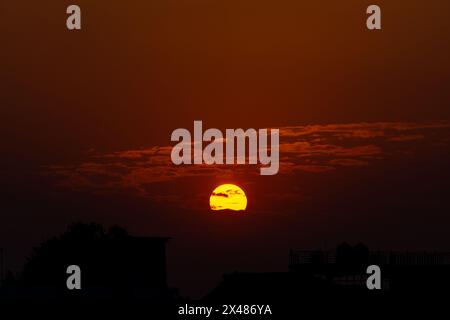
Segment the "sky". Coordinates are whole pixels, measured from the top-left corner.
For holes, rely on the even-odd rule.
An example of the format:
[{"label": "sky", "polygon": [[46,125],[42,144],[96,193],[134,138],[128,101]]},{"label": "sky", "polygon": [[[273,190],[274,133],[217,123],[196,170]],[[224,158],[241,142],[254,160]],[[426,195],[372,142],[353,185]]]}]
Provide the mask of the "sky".
[{"label": "sky", "polygon": [[[135,234],[173,237],[168,246],[169,281],[191,295],[202,294],[219,281],[222,273],[235,270],[252,271],[286,270],[289,248],[332,247],[342,241],[363,241],[372,247],[450,250],[450,244],[446,232],[449,192],[450,70],[449,1],[376,1],[382,10],[382,30],[371,32],[365,28],[367,1],[292,1],[183,0],[110,2],[77,0],[82,12],[82,31],[70,32],[65,27],[67,1],[0,1],[0,102],[1,190],[5,197],[1,204],[0,247],[6,247],[9,267],[18,271],[31,247],[50,236],[62,232],[68,223],[80,220],[122,225]],[[175,166],[170,163],[171,132],[177,128],[193,129],[193,120],[202,120],[205,128],[280,128],[280,171],[276,176],[260,177],[258,166]],[[249,209],[241,215],[224,215],[209,211],[209,195],[220,183],[235,183],[245,190]]]}]

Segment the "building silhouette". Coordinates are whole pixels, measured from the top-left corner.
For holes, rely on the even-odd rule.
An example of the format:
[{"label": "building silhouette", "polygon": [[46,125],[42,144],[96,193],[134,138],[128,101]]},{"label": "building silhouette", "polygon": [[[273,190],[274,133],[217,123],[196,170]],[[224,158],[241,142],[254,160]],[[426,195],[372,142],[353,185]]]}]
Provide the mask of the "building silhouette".
[{"label": "building silhouette", "polygon": [[382,289],[387,290],[392,290],[397,292],[414,291],[433,289],[440,289],[450,284],[450,252],[386,251],[370,251],[362,243],[352,247],[345,242],[337,247],[335,251],[315,250],[316,251],[291,250],[289,256],[289,272],[298,272],[303,274],[319,276],[335,284],[359,287],[364,287],[367,277],[366,268],[370,265],[378,265],[381,269],[383,282]]},{"label": "building silhouette", "polygon": [[[308,301],[312,305],[318,302],[323,303],[345,304],[345,301],[354,301],[362,306],[380,302],[396,301],[392,298],[430,295],[438,295],[442,292],[446,292],[450,284],[450,252],[371,251],[361,243],[354,246],[343,243],[334,250],[290,250],[288,272],[270,272],[266,273],[236,272],[225,274],[218,286],[205,296],[205,300],[213,302],[228,301],[248,301],[253,297],[255,301],[263,302],[268,301],[281,304],[285,307],[294,307],[300,301]],[[381,270],[381,290],[369,290],[366,283],[368,278],[367,269],[368,265],[378,265]]]}]

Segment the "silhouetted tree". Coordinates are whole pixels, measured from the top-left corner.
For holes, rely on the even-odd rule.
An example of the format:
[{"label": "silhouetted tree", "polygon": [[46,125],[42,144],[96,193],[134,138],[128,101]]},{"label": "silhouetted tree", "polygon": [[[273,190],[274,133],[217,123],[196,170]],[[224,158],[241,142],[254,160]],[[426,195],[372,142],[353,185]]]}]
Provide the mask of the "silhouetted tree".
[{"label": "silhouetted tree", "polygon": [[100,254],[101,243],[105,237],[105,233],[102,226],[94,223],[88,224],[80,223],[76,223],[69,226],[67,231],[60,236],[54,237],[44,242],[39,246],[34,248],[30,257],[28,258],[23,271],[23,279],[26,286],[60,287],[65,286],[66,274],[66,268],[70,265],[75,264],[83,267],[96,256]]},{"label": "silhouetted tree", "polygon": [[[110,296],[135,296],[146,298],[165,299],[169,293],[166,280],[165,244],[169,238],[147,237],[136,237],[129,235],[125,229],[114,225],[106,232],[101,225],[93,223],[88,224],[76,223],[69,226],[66,232],[59,236],[49,239],[33,250],[25,265],[23,272],[23,283],[25,287],[36,287],[57,290],[63,290],[67,295],[66,281],[69,276],[66,272],[68,266],[75,265],[81,267],[82,292],[101,292]],[[77,292],[71,291],[71,295]]]}]

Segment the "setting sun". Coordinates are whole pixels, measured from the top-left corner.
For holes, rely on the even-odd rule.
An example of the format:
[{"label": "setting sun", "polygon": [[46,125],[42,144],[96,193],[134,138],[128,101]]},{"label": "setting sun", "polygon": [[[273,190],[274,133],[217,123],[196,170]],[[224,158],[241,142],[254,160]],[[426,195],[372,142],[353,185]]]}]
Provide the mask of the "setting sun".
[{"label": "setting sun", "polygon": [[213,210],[225,210],[227,209],[237,211],[245,210],[247,206],[247,198],[243,190],[239,187],[233,184],[224,184],[215,188],[210,197],[210,208]]}]

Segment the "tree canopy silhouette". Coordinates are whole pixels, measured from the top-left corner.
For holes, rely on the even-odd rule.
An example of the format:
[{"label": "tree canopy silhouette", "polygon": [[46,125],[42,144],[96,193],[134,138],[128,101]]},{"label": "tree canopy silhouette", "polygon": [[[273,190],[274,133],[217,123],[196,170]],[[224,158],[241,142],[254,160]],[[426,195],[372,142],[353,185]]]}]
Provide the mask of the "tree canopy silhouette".
[{"label": "tree canopy silhouette", "polygon": [[23,273],[23,281],[28,286],[60,287],[65,286],[66,270],[68,266],[73,264],[78,265],[85,270],[88,265],[90,271],[85,275],[89,280],[90,274],[95,276],[92,283],[99,285],[105,284],[104,274],[108,276],[107,270],[97,270],[103,268],[111,259],[111,242],[119,243],[130,237],[125,229],[117,226],[111,227],[107,232],[101,225],[94,223],[74,223],[69,226],[66,232],[59,236],[57,236],[45,241],[33,250],[25,265]]}]

